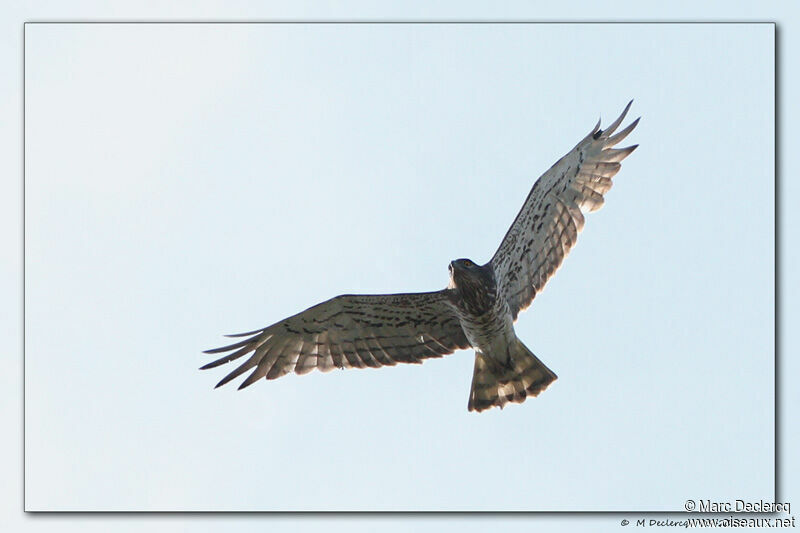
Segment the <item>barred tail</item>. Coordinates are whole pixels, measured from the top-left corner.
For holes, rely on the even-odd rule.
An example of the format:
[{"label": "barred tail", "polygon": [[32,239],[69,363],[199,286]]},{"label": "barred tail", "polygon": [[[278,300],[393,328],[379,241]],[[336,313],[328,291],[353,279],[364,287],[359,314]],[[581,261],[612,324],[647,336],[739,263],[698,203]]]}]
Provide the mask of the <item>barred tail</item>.
[{"label": "barred tail", "polygon": [[498,405],[501,409],[508,402],[522,403],[528,396],[536,396],[550,385],[558,377],[539,360],[519,339],[515,339],[509,349],[509,363],[502,363],[490,356],[476,352],[474,371],[468,407],[469,411],[482,411]]}]

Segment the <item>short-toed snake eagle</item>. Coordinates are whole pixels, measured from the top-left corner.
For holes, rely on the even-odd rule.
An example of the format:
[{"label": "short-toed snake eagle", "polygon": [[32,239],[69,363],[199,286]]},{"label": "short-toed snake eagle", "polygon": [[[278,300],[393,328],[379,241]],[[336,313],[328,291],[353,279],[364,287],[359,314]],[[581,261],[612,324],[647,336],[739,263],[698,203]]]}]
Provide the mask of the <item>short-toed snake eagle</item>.
[{"label": "short-toed snake eagle", "polygon": [[636,127],[638,119],[614,135],[631,106],[630,102],[619,117],[604,131],[597,126],[538,179],[490,262],[480,266],[465,258],[450,262],[450,286],[434,292],[380,295],[340,295],[262,329],[233,336],[246,339],[205,353],[231,352],[201,368],[209,369],[249,355],[247,359],[218,383],[218,387],[252,369],[239,388],[245,388],[261,378],[274,379],[291,372],[304,374],[316,369],[379,367],[399,363],[421,363],[424,359],[449,354],[458,349],[475,348],[475,364],[467,409],[479,411],[536,396],[557,378],[516,336],[513,325],[521,311],[527,308],[562,263],[584,225],[584,214],[600,208],[622,161],[639,145],[618,149],[613,148]]}]

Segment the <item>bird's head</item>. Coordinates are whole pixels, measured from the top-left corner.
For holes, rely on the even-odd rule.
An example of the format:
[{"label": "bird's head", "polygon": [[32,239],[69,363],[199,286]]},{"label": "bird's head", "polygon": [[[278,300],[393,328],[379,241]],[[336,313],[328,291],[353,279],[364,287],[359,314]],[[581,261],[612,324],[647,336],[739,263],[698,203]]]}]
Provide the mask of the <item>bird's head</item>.
[{"label": "bird's head", "polygon": [[450,288],[454,288],[461,287],[465,285],[473,285],[481,282],[486,277],[485,268],[478,265],[469,259],[463,258],[451,261],[449,265],[450,281]]},{"label": "bird's head", "polygon": [[456,259],[449,264],[450,278],[449,289],[456,289],[461,306],[469,312],[476,315],[482,314],[491,308],[496,294],[496,285],[492,265],[488,263],[482,266],[476,264],[469,259]]}]

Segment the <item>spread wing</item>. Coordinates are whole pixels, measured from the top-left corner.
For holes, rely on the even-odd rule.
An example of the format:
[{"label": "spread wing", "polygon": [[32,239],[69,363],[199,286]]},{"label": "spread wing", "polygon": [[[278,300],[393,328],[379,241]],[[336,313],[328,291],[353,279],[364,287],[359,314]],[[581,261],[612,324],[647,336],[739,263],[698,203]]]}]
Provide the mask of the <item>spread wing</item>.
[{"label": "spread wing", "polygon": [[630,101],[619,118],[604,131],[599,128],[601,122],[567,154],[558,161],[537,180],[520,211],[491,260],[501,293],[508,301],[514,320],[520,311],[528,307],[536,295],[558,268],[574,244],[584,224],[583,213],[598,210],[604,202],[603,196],[612,186],[611,178],[620,170],[620,162],[639,145],[618,149],[612,148],[627,136],[638,123],[638,118],[617,134],[613,135],[632,105]]},{"label": "spread wing", "polygon": [[217,388],[247,371],[254,369],[239,388],[248,386],[263,377],[274,379],[291,372],[305,374],[316,368],[324,372],[337,368],[379,367],[399,363],[420,363],[424,358],[439,357],[470,346],[447,296],[449,289],[435,292],[383,295],[346,295],[338,296],[260,330],[231,336],[236,337],[251,336],[246,339],[228,346],[210,350],[204,353],[233,352],[202,367],[206,369],[215,367],[252,353],[248,359],[219,382]]}]

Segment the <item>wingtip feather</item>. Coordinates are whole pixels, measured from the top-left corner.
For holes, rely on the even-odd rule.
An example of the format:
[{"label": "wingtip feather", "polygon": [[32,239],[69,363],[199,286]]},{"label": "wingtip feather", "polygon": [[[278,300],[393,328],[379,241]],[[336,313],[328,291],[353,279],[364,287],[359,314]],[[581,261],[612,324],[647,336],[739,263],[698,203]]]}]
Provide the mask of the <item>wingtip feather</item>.
[{"label": "wingtip feather", "polygon": [[259,329],[247,332],[234,334],[228,334],[224,335],[225,337],[230,338],[235,338],[254,335],[262,333],[266,328],[263,328]]},{"label": "wingtip feather", "polygon": [[[257,376],[257,373],[253,373],[244,381],[238,386],[237,390],[242,390],[248,387],[257,381],[261,378],[261,376]],[[255,379],[253,379],[255,375],[256,376]]]},{"label": "wingtip feather", "polygon": [[233,371],[224,377],[219,381],[215,387],[215,389],[223,386],[231,381],[236,377],[242,373],[240,372]]},{"label": "wingtip feather", "polygon": [[236,343],[221,347],[212,349],[206,350],[202,353],[209,354],[214,354],[223,352],[230,351],[243,347],[252,342],[252,339],[246,339]]},{"label": "wingtip feather", "polygon": [[619,126],[622,122],[627,114],[634,100],[631,100],[626,106],[619,117],[611,124],[607,127],[604,134],[607,136],[609,136],[614,133]]},{"label": "wingtip feather", "polygon": [[633,130],[638,124],[641,118],[642,117],[638,117],[622,130],[614,135],[608,138],[606,146],[609,147],[613,146],[625,139]]},{"label": "wingtip feather", "polygon": [[601,118],[598,118],[598,120],[594,127],[591,129],[588,135],[589,136],[593,136],[599,129],[601,122]]}]

